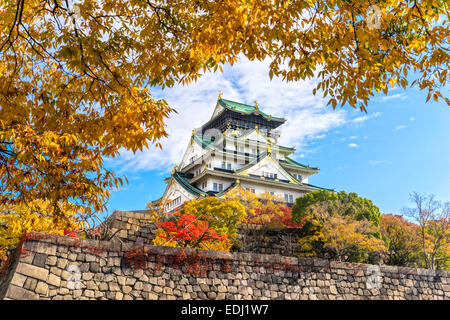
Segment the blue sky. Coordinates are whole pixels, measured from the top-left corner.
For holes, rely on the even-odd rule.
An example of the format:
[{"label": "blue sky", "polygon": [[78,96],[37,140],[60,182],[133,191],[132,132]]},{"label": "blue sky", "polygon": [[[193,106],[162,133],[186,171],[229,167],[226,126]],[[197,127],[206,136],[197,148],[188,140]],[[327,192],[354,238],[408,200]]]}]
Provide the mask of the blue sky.
[{"label": "blue sky", "polygon": [[[303,163],[319,167],[321,171],[309,179],[311,184],[356,193],[373,201],[383,213],[400,213],[402,207],[409,205],[409,192],[433,193],[441,200],[450,200],[450,108],[443,102],[426,102],[426,93],[414,88],[406,90],[395,88],[386,96],[382,93],[369,102],[367,115],[350,107],[334,110],[318,95],[314,96],[311,89],[315,86],[316,80],[286,83],[279,79],[268,80],[268,61],[254,62],[242,59],[236,65],[224,68],[224,73],[206,74],[195,83],[186,87],[178,86],[163,90],[154,89],[154,97],[163,98],[179,112],[167,120],[169,137],[162,140],[163,150],[152,148],[136,154],[123,150],[118,158],[106,160],[106,166],[121,175],[126,175],[130,184],[113,192],[107,206],[109,214],[116,210],[132,210],[143,209],[149,201],[159,198],[165,189],[164,178],[169,176],[174,165],[178,164],[187,145],[193,128],[202,125],[212,114],[219,92],[227,99],[253,104],[256,99],[261,109],[275,116],[282,116],[289,119],[281,129],[281,141],[283,145],[294,146],[297,150],[293,158]],[[440,91],[449,97],[450,91],[446,89]]]}]

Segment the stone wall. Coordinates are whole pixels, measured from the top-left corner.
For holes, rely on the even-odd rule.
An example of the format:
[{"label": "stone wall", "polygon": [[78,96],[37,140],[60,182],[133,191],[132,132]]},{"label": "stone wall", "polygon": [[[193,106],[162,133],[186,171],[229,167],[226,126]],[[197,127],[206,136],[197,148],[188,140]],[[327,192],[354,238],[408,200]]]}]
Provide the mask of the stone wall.
[{"label": "stone wall", "polygon": [[299,256],[301,245],[297,244],[296,241],[302,234],[301,229],[290,228],[268,228],[258,225],[253,225],[247,224],[245,225],[241,225],[238,229],[238,235],[236,239],[238,242],[238,246],[234,251],[267,254],[276,254],[286,256]]},{"label": "stone wall", "polygon": [[436,272],[429,270],[345,263],[308,258],[283,257],[275,255],[232,253],[171,248],[147,245],[139,246],[135,244],[88,240],[38,233],[34,233],[23,238],[23,245],[19,246],[10,264],[9,271],[0,282],[0,299],[209,299],[294,299],[429,299],[450,300],[449,272]]},{"label": "stone wall", "polygon": [[108,238],[115,242],[124,243],[134,243],[151,244],[155,236],[156,226],[151,220],[150,215],[145,210],[141,211],[121,211],[117,210],[103,222],[109,230],[108,234]]}]

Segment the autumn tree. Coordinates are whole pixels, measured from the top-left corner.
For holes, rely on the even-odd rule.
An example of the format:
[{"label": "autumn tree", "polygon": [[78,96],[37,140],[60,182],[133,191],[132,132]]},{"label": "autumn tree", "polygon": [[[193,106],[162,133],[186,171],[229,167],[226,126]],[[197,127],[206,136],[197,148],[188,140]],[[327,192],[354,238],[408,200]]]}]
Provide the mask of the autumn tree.
[{"label": "autumn tree", "polygon": [[7,251],[12,249],[16,246],[24,232],[31,232],[36,231],[64,235],[66,230],[82,229],[85,223],[77,217],[77,208],[71,204],[67,204],[60,209],[65,212],[66,219],[57,219],[48,213],[49,202],[38,201],[33,203],[33,206],[19,205],[5,206],[7,205],[0,205],[0,262],[2,257]]},{"label": "autumn tree", "polygon": [[[358,194],[353,192],[347,193],[345,191],[335,192],[324,190],[317,190],[319,191],[310,192],[301,197],[297,198],[292,210],[293,219],[295,222],[299,222],[307,216],[309,216],[311,207],[318,204],[326,204],[326,208],[330,211],[330,215],[334,212],[339,212],[340,215],[348,215],[357,220],[368,220],[373,226],[378,227],[379,225],[381,213],[378,207],[374,205],[371,200],[358,196]],[[306,223],[305,228],[311,228],[310,223]]]},{"label": "autumn tree", "polygon": [[[156,236],[153,242],[156,245],[161,245],[177,247],[188,247],[215,250],[229,251],[237,235],[237,226],[246,220],[246,212],[244,207],[240,202],[230,199],[222,200],[215,197],[208,197],[185,202],[180,212],[170,213],[153,213],[154,221],[156,221],[158,228],[156,232]],[[152,208],[151,203],[147,207]]]},{"label": "autumn tree", "polygon": [[155,245],[162,245],[172,247],[181,247],[207,249],[212,250],[229,251],[232,244],[227,234],[218,234],[214,229],[209,226],[208,221],[200,219],[193,215],[180,215],[178,212],[171,216],[176,217],[175,221],[166,221],[157,223],[158,228],[153,243]]},{"label": "autumn tree", "polygon": [[436,197],[432,194],[427,195],[414,192],[410,194],[410,200],[415,206],[411,208],[405,207],[403,210],[405,215],[410,217],[418,224],[421,250],[421,254],[426,268],[435,269],[448,269],[450,266],[450,202],[443,202],[436,200]]},{"label": "autumn tree", "polygon": [[412,85],[429,92],[428,97],[438,101],[442,96],[438,88],[445,85],[449,77],[448,28],[448,3],[443,0],[388,1],[376,2],[376,8],[368,0],[348,1],[281,0],[265,1],[227,0],[222,1],[162,0],[111,1],[79,0],[76,5],[70,0],[3,0],[0,10],[0,204],[21,205],[36,201],[50,201],[49,215],[64,216],[60,209],[63,203],[72,202],[85,215],[104,209],[111,188],[122,184],[122,179],[104,166],[104,158],[117,156],[120,150],[142,150],[167,135],[164,122],[174,110],[165,101],[152,96],[151,87],[166,88],[178,83],[188,84],[206,72],[221,69],[224,64],[233,64],[241,54],[251,60],[271,60],[269,77],[278,76],[288,81],[316,78],[317,86],[313,93],[320,92],[333,107],[347,104],[365,111],[371,96],[380,91],[388,94],[389,86],[397,85],[403,88]]},{"label": "autumn tree", "polygon": [[246,212],[244,206],[236,200],[222,200],[216,197],[210,196],[197,200],[186,201],[181,211],[181,215],[192,215],[208,222],[209,226],[219,234],[225,234],[229,235],[230,239],[234,239],[237,235],[237,230],[238,224],[246,221]]},{"label": "autumn tree", "polygon": [[286,205],[285,200],[281,197],[276,195],[272,195],[268,192],[260,193],[254,193],[239,186],[227,192],[224,196],[225,199],[239,201],[245,208],[247,217],[245,223],[241,224],[239,231],[240,239],[235,243],[235,247],[245,251],[246,250],[252,251],[256,242],[259,246],[263,242],[270,241],[268,236],[275,227],[277,234],[277,239],[281,239],[286,247],[292,250],[296,237],[289,229],[299,229],[303,227],[303,222],[295,223],[292,221],[291,208]]},{"label": "autumn tree", "polygon": [[324,202],[311,205],[308,209],[305,219],[311,226],[308,234],[298,240],[298,242],[302,247],[303,255],[310,256],[318,256],[340,261],[358,262],[365,261],[370,253],[384,251],[385,247],[383,241],[376,236],[378,229],[367,220],[358,220],[355,215],[347,214],[351,208],[349,203],[330,203]]},{"label": "autumn tree", "polygon": [[288,227],[295,228],[299,228],[301,225],[292,222],[291,209],[286,205],[285,201],[281,196],[273,195],[266,191],[262,193],[257,194],[238,186],[225,194],[223,199],[227,199],[237,201],[244,205],[247,217],[246,222],[252,224],[263,225],[267,227],[274,227],[283,228]]},{"label": "autumn tree", "polygon": [[380,233],[385,241],[386,249],[386,259],[385,263],[389,265],[393,265],[417,267],[420,260],[421,249],[419,231],[418,225],[408,221],[400,215],[386,214],[382,214],[380,222]]}]

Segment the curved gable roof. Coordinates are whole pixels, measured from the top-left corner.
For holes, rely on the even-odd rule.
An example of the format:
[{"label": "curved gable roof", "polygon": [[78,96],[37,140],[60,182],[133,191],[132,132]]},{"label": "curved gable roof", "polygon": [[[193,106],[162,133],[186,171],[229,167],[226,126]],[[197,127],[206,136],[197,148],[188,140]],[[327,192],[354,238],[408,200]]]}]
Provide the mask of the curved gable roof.
[{"label": "curved gable roof", "polygon": [[261,115],[268,120],[281,122],[285,122],[286,118],[274,117],[261,111],[257,106],[253,106],[233,101],[224,99],[223,100],[222,98],[218,100],[218,103],[225,108],[229,110],[246,114],[254,114]]}]

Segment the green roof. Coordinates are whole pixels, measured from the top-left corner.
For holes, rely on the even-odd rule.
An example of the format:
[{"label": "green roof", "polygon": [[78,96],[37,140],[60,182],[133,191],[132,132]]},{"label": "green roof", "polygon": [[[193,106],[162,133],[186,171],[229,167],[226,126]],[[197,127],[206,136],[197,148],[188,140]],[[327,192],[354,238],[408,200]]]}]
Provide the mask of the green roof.
[{"label": "green roof", "polygon": [[323,189],[323,190],[334,191],[334,189],[329,189],[320,187],[310,184],[306,183],[294,184],[289,182],[285,182],[281,180],[261,180],[261,177],[243,176],[236,173],[235,173],[220,171],[213,169],[212,170],[224,175],[231,176],[237,179],[248,179],[256,181],[264,181],[270,183],[275,183],[281,185],[286,185],[306,188],[311,190],[312,189],[313,191]]},{"label": "green roof", "polygon": [[299,163],[288,157],[285,157],[286,163],[291,165],[307,169],[317,170],[320,168],[314,167],[310,167],[306,165]]},{"label": "green roof", "polygon": [[231,185],[221,192],[219,192],[214,196],[219,197],[223,195],[236,186],[238,184],[235,182],[234,181]]},{"label": "green roof", "polygon": [[256,106],[253,106],[233,101],[224,99],[219,99],[218,102],[223,107],[233,111],[240,112],[245,114],[249,114],[254,113],[260,115],[269,120],[284,122],[286,121],[286,119],[277,117],[274,117],[263,112]]},{"label": "green roof", "polygon": [[307,183],[303,183],[301,184],[306,185],[308,186],[316,189],[319,190],[335,191],[335,189],[332,189],[320,187]]},{"label": "green roof", "polygon": [[197,188],[189,183],[187,178],[184,176],[182,172],[175,171],[173,175],[174,179],[187,191],[192,194],[196,196],[201,196],[199,195],[206,196],[207,196],[207,193]]},{"label": "green roof", "polygon": [[266,157],[268,153],[266,152],[262,152],[253,160],[247,164],[243,166],[237,170],[236,171],[236,172],[240,172],[245,170],[253,166]]},{"label": "green roof", "polygon": [[[187,191],[195,196],[208,196],[208,193],[205,192],[197,188],[188,182],[188,179],[184,176],[183,172],[177,171],[173,174],[174,179]],[[223,195],[236,186],[236,182],[233,182],[230,186],[221,192],[219,192],[214,196],[219,197]]]},{"label": "green roof", "polygon": [[193,138],[195,142],[196,142],[204,149],[208,147],[209,145],[213,143],[213,141],[203,139],[200,134],[193,134]]}]

